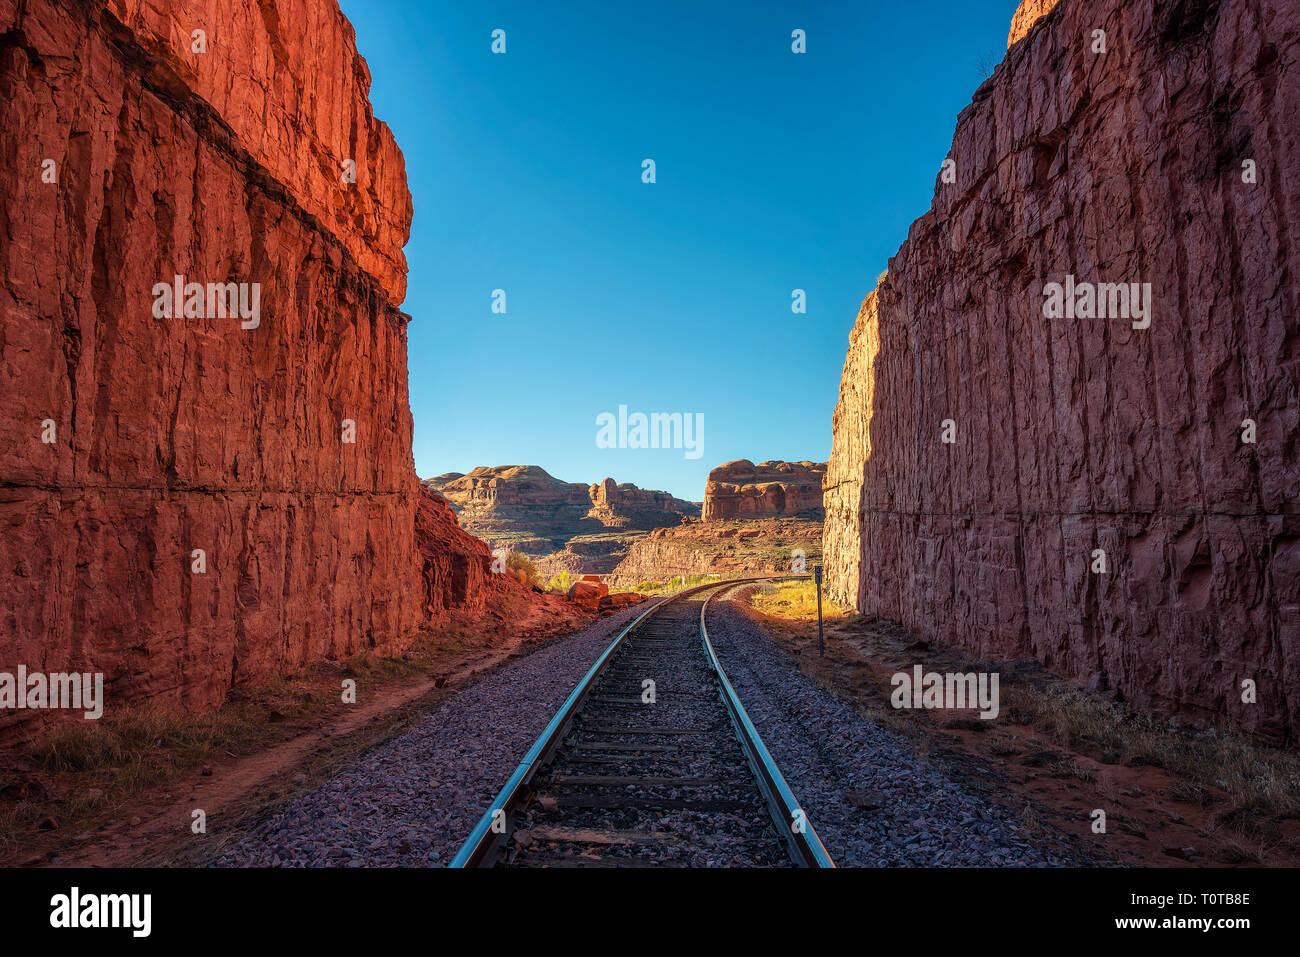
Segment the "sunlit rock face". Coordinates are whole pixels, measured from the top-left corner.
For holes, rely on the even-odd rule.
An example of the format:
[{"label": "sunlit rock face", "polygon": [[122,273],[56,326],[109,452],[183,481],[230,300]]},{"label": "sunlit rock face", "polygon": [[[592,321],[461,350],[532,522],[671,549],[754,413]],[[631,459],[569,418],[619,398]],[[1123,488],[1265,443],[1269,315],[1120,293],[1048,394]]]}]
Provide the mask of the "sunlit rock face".
[{"label": "sunlit rock face", "polygon": [[822,483],[826,468],[825,463],[770,461],[755,464],[744,459],[729,462],[710,471],[706,485],[703,518],[708,521],[802,515],[819,518],[822,513]]},{"label": "sunlit rock face", "polygon": [[[1290,2],[1064,0],[1021,7],[1006,58],[956,121],[950,179],[937,176],[935,197],[858,313],[845,362],[826,483],[825,553],[832,596],[990,660],[1030,656],[1080,683],[1099,675],[1139,706],[1284,737],[1300,729],[1300,350],[1297,249],[1291,227],[1300,211],[1295,109],[1300,103],[1300,6]],[[1100,283],[1150,285],[1151,314],[1137,317],[1080,291]],[[1050,308],[1051,284],[1077,290],[1068,310]],[[1246,681],[1258,687],[1256,701],[1242,701]]]},{"label": "sunlit rock face", "polygon": [[610,573],[628,551],[629,546],[651,529],[675,526],[687,518],[698,516],[701,505],[678,499],[664,491],[641,489],[631,483],[616,483],[611,477],[589,485],[561,481],[538,466],[475,467],[469,474],[449,473],[426,480],[425,484],[445,496],[455,510],[463,528],[490,543],[495,550],[528,553],[544,578],[566,571],[573,575]]},{"label": "sunlit rock face", "polygon": [[1051,12],[1060,0],[1023,0],[1013,15],[1007,42],[1008,49],[1029,33],[1039,20]]},{"label": "sunlit rock face", "polygon": [[[449,557],[430,561],[414,527],[421,494],[412,463],[402,249],[412,217],[402,155],[368,103],[369,74],[336,3],[311,0],[177,0],[173,2],[0,0],[0,385],[6,421],[0,432],[0,669],[102,671],[109,703],[145,696],[188,706],[212,705],[243,681],[363,650],[399,651],[432,614],[469,596],[490,561],[485,549],[444,547]],[[226,284],[256,297],[256,315],[218,313],[207,289]],[[429,502],[425,526],[450,542],[460,533],[445,503]]]}]

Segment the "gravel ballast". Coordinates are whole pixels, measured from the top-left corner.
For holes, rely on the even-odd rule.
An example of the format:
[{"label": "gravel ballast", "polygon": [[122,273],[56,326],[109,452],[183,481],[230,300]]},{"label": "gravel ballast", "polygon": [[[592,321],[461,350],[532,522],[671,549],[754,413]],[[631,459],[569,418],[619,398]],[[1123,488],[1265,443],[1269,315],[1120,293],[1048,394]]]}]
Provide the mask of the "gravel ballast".
[{"label": "gravel ballast", "polygon": [[[895,734],[875,725],[813,682],[751,619],[723,599],[740,591],[732,588],[708,604],[707,622],[711,639],[724,670],[813,827],[838,866],[1075,866],[1088,863],[1067,850],[1038,847],[1018,829],[1007,810],[991,803],[917,758],[912,748]],[[860,803],[877,806],[858,807],[847,798],[852,792]]]},{"label": "gravel ballast", "polygon": [[467,688],[442,699],[416,727],[363,755],[356,763],[311,792],[291,800],[248,837],[227,849],[214,863],[218,866],[445,866],[556,711],[603,650],[624,627],[650,606],[644,603],[622,611],[501,667]]},{"label": "gravel ballast", "polygon": [[[414,728],[362,755],[355,763],[314,790],[290,800],[215,861],[216,866],[445,866],[564,699],[620,630],[649,607],[643,603],[513,661],[434,705]],[[1013,813],[992,803],[917,756],[903,738],[877,726],[818,686],[746,615],[721,598],[738,593],[731,588],[708,606],[709,631],[723,667],[778,765],[831,856],[839,866],[1052,866],[1088,864],[1063,845],[1046,847],[1019,829]]]}]

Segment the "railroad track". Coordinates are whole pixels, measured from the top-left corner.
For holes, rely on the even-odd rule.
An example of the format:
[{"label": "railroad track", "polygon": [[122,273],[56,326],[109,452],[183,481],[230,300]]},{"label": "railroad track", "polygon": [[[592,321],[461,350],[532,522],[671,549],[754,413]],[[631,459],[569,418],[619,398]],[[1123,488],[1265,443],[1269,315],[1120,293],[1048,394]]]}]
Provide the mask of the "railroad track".
[{"label": "railroad track", "polygon": [[739,579],[687,590],[653,605],[618,635],[559,709],[475,827],[452,862],[451,867],[644,866],[834,866],[743,708],[712,649],[704,617],[709,602],[720,590],[759,579]]}]

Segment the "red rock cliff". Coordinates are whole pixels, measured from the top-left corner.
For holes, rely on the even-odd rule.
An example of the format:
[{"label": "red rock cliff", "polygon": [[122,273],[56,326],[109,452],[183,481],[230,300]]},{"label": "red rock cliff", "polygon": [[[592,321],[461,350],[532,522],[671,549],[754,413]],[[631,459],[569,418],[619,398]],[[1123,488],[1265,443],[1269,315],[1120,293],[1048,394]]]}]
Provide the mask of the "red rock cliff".
[{"label": "red rock cliff", "polygon": [[757,464],[742,459],[729,462],[710,471],[706,485],[702,517],[706,521],[764,518],[802,514],[818,518],[822,512],[822,485],[826,467],[825,463],[769,461]]},{"label": "red rock cliff", "polygon": [[[1100,672],[1136,703],[1283,737],[1300,730],[1300,351],[1297,247],[1290,230],[1300,218],[1300,168],[1295,113],[1300,104],[1300,6],[1289,0],[1110,0],[1031,2],[1022,37],[959,118],[951,150],[956,182],[938,181],[932,208],[914,224],[879,287],[865,301],[853,330],[834,417],[834,447],[827,477],[825,544],[830,591],[840,599],[991,659],[1031,654],[1059,673],[1081,680]],[[1148,329],[1127,318],[1047,318],[1045,286],[1079,281],[1151,283],[1153,309]],[[1242,680],[1258,682],[1258,704],[1242,703]],[[1105,29],[1106,53],[1091,52],[1096,29]],[[1245,419],[1256,422],[1256,443],[1242,441]],[[1094,574],[1098,549],[1105,552],[1106,571]]]},{"label": "red rock cliff", "polygon": [[[5,420],[0,439],[0,669],[104,671],[111,701],[151,695],[193,706],[215,703],[237,682],[366,649],[400,650],[424,618],[423,555],[414,532],[419,489],[413,467],[407,390],[404,244],[412,215],[401,153],[368,104],[369,77],[348,25],[333,0],[175,0],[0,0],[0,384]],[[187,282],[260,284],[260,317],[254,329],[235,318],[159,318],[155,286],[179,275]],[[355,160],[356,183],[347,182],[345,160]]]}]

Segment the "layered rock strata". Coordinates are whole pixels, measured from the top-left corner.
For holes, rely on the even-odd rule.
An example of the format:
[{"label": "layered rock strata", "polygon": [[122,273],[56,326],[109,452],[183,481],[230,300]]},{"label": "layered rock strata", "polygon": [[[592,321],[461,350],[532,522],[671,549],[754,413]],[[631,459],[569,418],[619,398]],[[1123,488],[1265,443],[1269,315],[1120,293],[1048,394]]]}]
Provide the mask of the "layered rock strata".
[{"label": "layered rock strata", "polygon": [[[149,697],[193,707],[218,703],[235,684],[365,650],[400,652],[432,613],[476,599],[488,558],[470,547],[444,502],[423,505],[413,466],[407,389],[404,245],[412,213],[401,153],[368,103],[369,74],[336,3],[301,0],[109,0],[0,0],[0,386],[6,422],[0,436],[0,670],[104,672],[110,702]],[[435,555],[416,540],[416,512],[439,521],[447,547]]]},{"label": "layered rock strata", "polygon": [[822,489],[826,463],[769,461],[756,464],[744,459],[729,462],[710,471],[707,482],[702,516],[706,522],[736,519],[755,519],[799,515],[810,518],[821,518],[823,514]]},{"label": "layered rock strata", "polygon": [[526,553],[535,559],[538,569],[547,577],[566,570],[572,573],[609,573],[622,558],[631,543],[653,528],[677,526],[684,518],[698,516],[701,507],[661,491],[646,490],[608,478],[590,485],[563,482],[536,466],[478,467],[468,474],[448,473],[425,482],[453,503],[463,528],[491,543],[493,548]]}]

